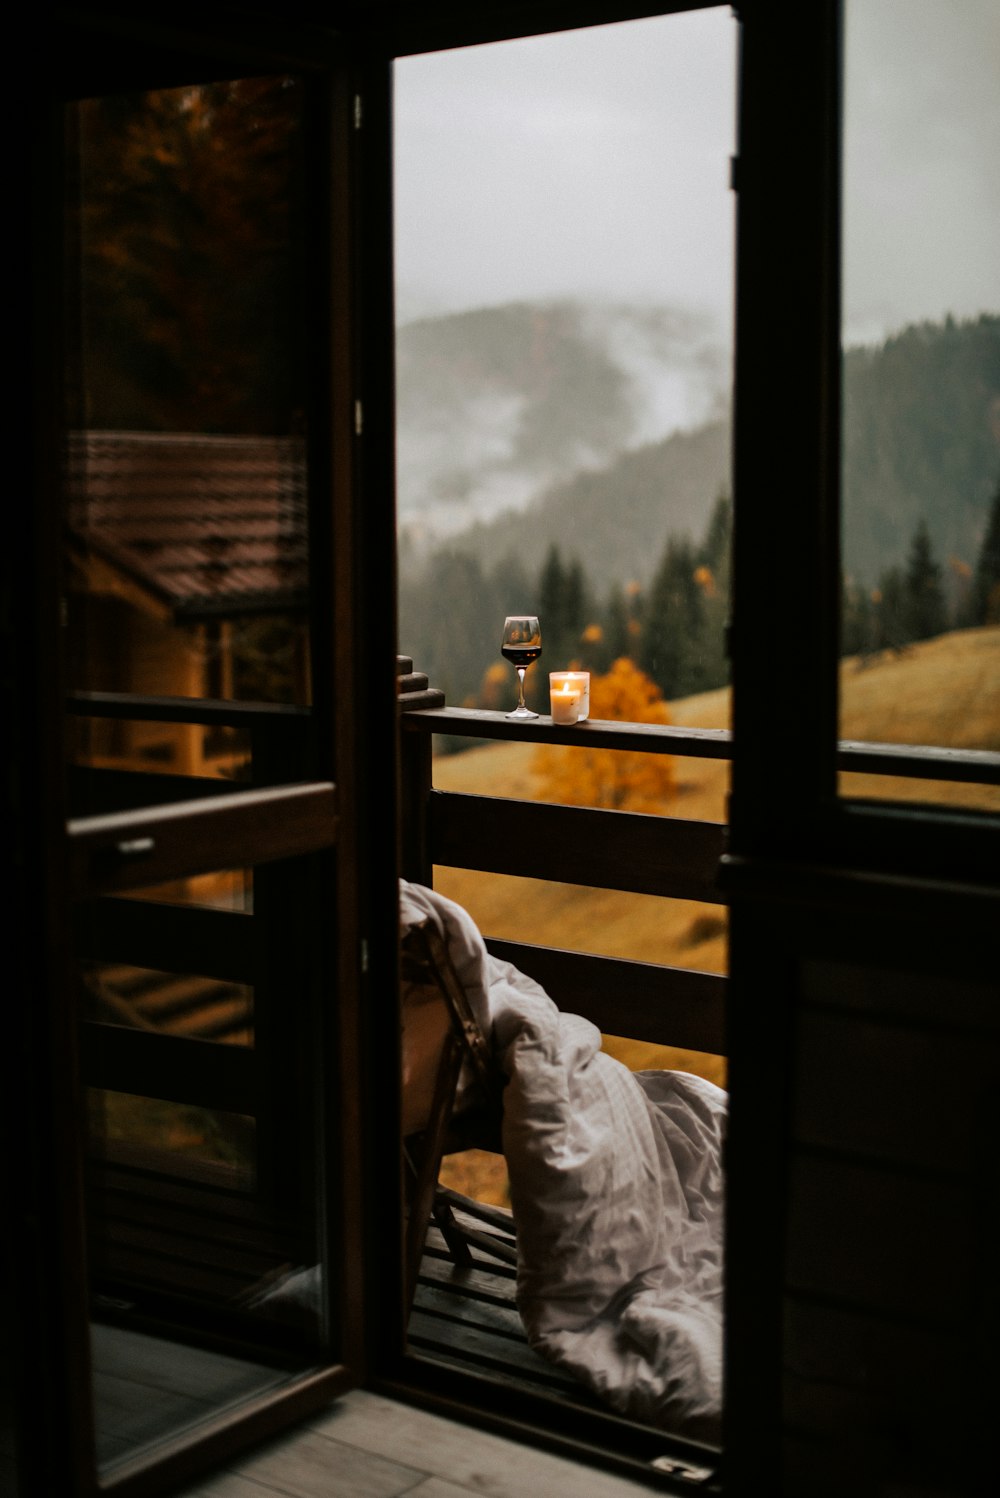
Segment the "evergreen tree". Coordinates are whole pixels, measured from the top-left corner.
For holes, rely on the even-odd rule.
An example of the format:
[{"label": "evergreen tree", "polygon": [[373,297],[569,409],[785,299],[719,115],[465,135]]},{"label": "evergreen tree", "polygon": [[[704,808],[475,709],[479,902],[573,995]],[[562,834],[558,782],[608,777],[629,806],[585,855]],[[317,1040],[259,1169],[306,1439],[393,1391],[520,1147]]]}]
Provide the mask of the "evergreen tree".
[{"label": "evergreen tree", "polygon": [[694,575],[698,565],[693,548],[687,538],[670,537],[650,589],[646,623],[639,654],[639,663],[668,698],[682,696],[699,689],[694,683],[696,650],[704,627],[703,595]]},{"label": "evergreen tree", "polygon": [[569,568],[566,579],[564,607],[567,630],[572,633],[577,642],[586,623],[589,610],[588,602],[589,592],[582,566],[578,558],[574,558]]},{"label": "evergreen tree", "polygon": [[309,311],[302,303],[304,280],[296,243],[300,214],[302,85],[291,77],[260,77],[86,100],[78,110],[82,187],[77,228],[82,250],[82,350],[86,374],[86,407],[77,417],[90,426],[128,429],[268,433],[298,430],[306,398],[309,363],[302,352]]},{"label": "evergreen tree", "polygon": [[995,624],[1000,623],[1000,482],[998,482],[977,562],[970,595],[968,622],[972,625]]},{"label": "evergreen tree", "polygon": [[701,680],[700,691],[727,684],[730,673],[726,633],[730,617],[731,591],[732,503],[727,494],[722,493],[717,498],[699,554],[699,565],[694,576],[702,590],[704,601],[704,628],[699,645],[699,673]]},{"label": "evergreen tree", "polygon": [[910,637],[907,631],[906,587],[903,575],[899,567],[887,568],[881,575],[878,586],[872,594],[873,610],[873,649],[902,651]]},{"label": "evergreen tree", "polygon": [[905,574],[902,624],[905,640],[921,640],[943,633],[947,626],[941,568],[934,556],[926,519],[921,519],[913,536]]},{"label": "evergreen tree", "polygon": [[728,592],[731,563],[730,556],[732,540],[732,505],[730,497],[724,493],[720,493],[717,498],[707,526],[701,549],[701,561],[712,569],[720,591]]},{"label": "evergreen tree", "polygon": [[600,655],[600,670],[607,671],[615,659],[632,656],[636,644],[629,631],[630,611],[624,589],[617,587],[612,589],[604,614]]},{"label": "evergreen tree", "polygon": [[589,591],[581,564],[577,558],[565,567],[558,547],[551,545],[540,574],[537,591],[545,657],[555,669],[561,669],[580,654],[582,634],[588,622]]},{"label": "evergreen tree", "polygon": [[549,549],[539,577],[538,590],[540,621],[546,646],[563,633],[566,607],[567,579],[558,547],[553,543]]},{"label": "evergreen tree", "polygon": [[842,585],[841,620],[841,656],[864,656],[874,648],[875,634],[874,610],[871,595],[865,588],[845,578]]}]

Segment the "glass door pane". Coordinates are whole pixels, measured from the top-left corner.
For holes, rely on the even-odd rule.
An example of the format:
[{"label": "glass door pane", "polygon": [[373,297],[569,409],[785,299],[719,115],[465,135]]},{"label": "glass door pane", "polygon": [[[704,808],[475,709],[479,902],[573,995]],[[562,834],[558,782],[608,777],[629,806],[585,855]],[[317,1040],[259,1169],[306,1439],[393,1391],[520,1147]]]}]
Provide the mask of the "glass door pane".
[{"label": "glass door pane", "polygon": [[[1000,364],[1000,193],[995,165],[1000,143],[1000,13],[990,0],[956,5],[937,0],[847,0],[844,137],[842,581],[840,738],[877,745],[926,746],[940,762],[938,780],[921,773],[920,759],[885,758],[881,772],[851,773],[841,757],[843,795],[1000,811]],[[967,779],[956,778],[942,749],[965,756]]]},{"label": "glass door pane", "polygon": [[[299,703],[308,701],[304,252],[302,237],[304,79],[278,74],[81,100],[70,113],[78,170],[70,216],[77,248],[78,374],[69,415],[69,627],[74,683],[84,690]],[[178,744],[173,757],[198,750]]]},{"label": "glass door pane", "polygon": [[78,1008],[87,1128],[87,1216],[97,1452],[102,1474],[194,1429],[252,1396],[273,1392],[330,1358],[338,1336],[321,1271],[328,1231],[322,1068],[331,1060],[329,873],[325,851],[334,841],[331,786],[310,804],[318,821],[299,838],[294,807],[270,814],[260,790],[317,779],[311,716],[307,421],[306,78],[274,72],[83,98],[69,106],[68,315],[72,346],[65,421],[65,627],[70,689],[67,771],[72,835],[78,843],[75,925]]},{"label": "glass door pane", "polygon": [[[307,857],[257,869],[258,902],[253,913],[104,898],[83,906],[79,925],[81,1044],[87,1107],[87,1213],[98,1455],[109,1464],[207,1419],[229,1403],[285,1384],[316,1361],[327,1339],[321,1241],[323,1188],[318,1037],[322,998],[310,965],[315,949],[303,924],[316,878]],[[140,956],[144,940],[152,954],[172,946],[178,971],[168,973],[115,958]],[[280,944],[272,936],[276,919],[284,934]]]}]

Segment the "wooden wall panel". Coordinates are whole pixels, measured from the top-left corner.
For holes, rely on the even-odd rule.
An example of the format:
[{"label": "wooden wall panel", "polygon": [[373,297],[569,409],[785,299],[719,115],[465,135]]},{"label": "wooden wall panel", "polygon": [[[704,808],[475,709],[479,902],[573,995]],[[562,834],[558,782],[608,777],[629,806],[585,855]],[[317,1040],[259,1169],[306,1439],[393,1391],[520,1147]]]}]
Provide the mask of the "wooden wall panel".
[{"label": "wooden wall panel", "polygon": [[[998,1330],[995,1220],[1000,1176],[994,1144],[1000,1097],[1000,1038],[994,984],[917,967],[879,968],[855,962],[811,960],[802,967],[791,1064],[782,1373],[784,1490],[788,1498],[824,1498],[829,1495],[966,1495],[981,1491],[996,1392],[995,1343]],[[905,925],[891,933],[905,942]]]},{"label": "wooden wall panel", "polygon": [[860,1155],[870,1160],[926,1172],[963,1176],[983,1130],[1000,1075],[1000,1039],[941,1024],[937,1028],[908,1026],[899,1017],[889,1024],[849,1014],[810,1009],[800,1015],[794,1068],[795,1132],[800,1143]]}]

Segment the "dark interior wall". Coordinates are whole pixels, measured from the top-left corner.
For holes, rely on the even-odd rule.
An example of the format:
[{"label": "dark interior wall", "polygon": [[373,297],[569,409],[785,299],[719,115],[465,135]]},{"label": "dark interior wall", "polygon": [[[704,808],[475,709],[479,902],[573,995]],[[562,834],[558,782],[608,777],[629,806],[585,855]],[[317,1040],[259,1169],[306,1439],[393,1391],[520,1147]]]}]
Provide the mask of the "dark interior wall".
[{"label": "dark interior wall", "polygon": [[[732,1336],[744,1331],[755,1347],[736,1347],[732,1414],[738,1451],[746,1438],[740,1390],[759,1353],[761,1458],[777,1463],[786,1497],[977,1494],[988,1490],[990,1428],[998,1386],[994,1354],[999,1325],[995,1243],[1000,996],[991,948],[997,913],[995,895],[840,873],[812,900],[787,888],[736,897],[734,940],[762,977],[754,997],[764,1035],[785,1037],[761,1063],[759,1083],[779,1102],[763,1109],[739,1144],[738,1254],[767,1256],[758,1269],[759,1318],[738,1306]],[[754,1167],[769,1218],[753,1235]],[[747,1264],[734,1264],[735,1279],[753,1296]]]}]

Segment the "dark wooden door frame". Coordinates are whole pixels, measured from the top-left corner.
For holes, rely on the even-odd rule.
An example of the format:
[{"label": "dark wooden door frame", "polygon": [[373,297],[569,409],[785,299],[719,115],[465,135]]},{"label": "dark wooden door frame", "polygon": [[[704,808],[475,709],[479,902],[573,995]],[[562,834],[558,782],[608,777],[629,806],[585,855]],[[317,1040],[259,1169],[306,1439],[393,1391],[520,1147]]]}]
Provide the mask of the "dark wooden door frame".
[{"label": "dark wooden door frame", "polygon": [[[363,151],[354,135],[354,100],[366,66],[357,47],[322,26],[268,17],[234,31],[231,8],[208,4],[196,19],[172,17],[162,29],[152,17],[112,6],[95,18],[67,8],[37,47],[22,98],[29,157],[23,177],[26,235],[22,265],[32,315],[26,320],[24,429],[31,435],[31,500],[13,519],[3,585],[19,639],[11,685],[19,708],[13,774],[6,803],[17,884],[15,950],[18,1002],[7,1059],[18,1084],[7,1097],[27,1099],[34,1125],[25,1131],[16,1107],[5,1121],[26,1145],[10,1163],[12,1209],[7,1282],[19,1284],[14,1365],[24,1397],[17,1408],[23,1489],[71,1494],[158,1492],[290,1420],[363,1373],[367,1333],[362,1312],[365,1214],[376,1214],[357,1141],[362,1112],[362,1055],[372,979],[392,981],[394,956],[381,954],[395,930],[395,836],[382,831],[386,806],[394,826],[395,618],[381,587],[371,630],[354,629],[358,609],[375,610],[371,560],[385,546],[387,490],[381,460],[362,464],[356,412],[363,398],[365,358],[381,357],[359,336],[358,319],[373,272],[363,259]],[[224,70],[304,69],[313,77],[310,128],[314,183],[309,241],[316,321],[310,358],[314,387],[325,391],[309,423],[313,524],[313,635],[319,780],[311,789],[265,798],[255,809],[283,840],[280,811],[302,810],[293,840],[336,845],[323,876],[328,911],[337,913],[339,942],[324,980],[338,997],[338,1042],[325,1059],[330,1081],[326,1138],[339,1141],[322,1166],[331,1202],[327,1247],[340,1234],[331,1281],[343,1294],[343,1361],[303,1377],[296,1393],[223,1418],[199,1444],[185,1442],[101,1485],[96,1476],[89,1366],[80,1119],[82,1115],[69,912],[73,895],[63,787],[63,715],[66,698],[60,631],[61,404],[59,375],[67,343],[62,316],[63,99],[83,93],[81,44],[89,29],[94,87],[155,85]],[[204,801],[188,812],[164,808],[154,840],[209,823]],[[73,843],[134,841],[135,819],[119,827],[75,826]],[[332,814],[333,778],[347,810],[335,824]],[[87,884],[102,865],[88,856],[77,867]],[[360,522],[362,490],[377,496]],[[115,887],[107,856],[98,882]],[[198,861],[211,865],[210,836]],[[239,810],[217,807],[224,821]],[[375,733],[385,748],[370,752]]]}]

